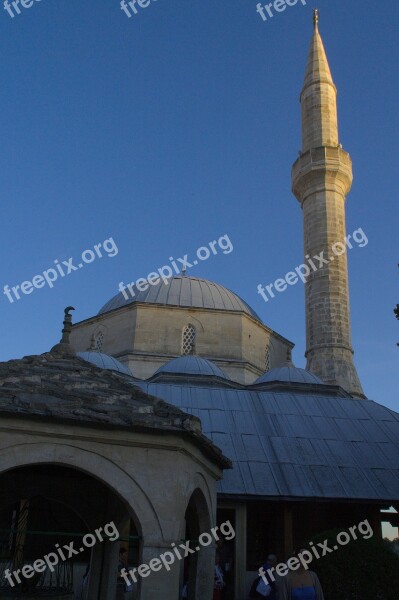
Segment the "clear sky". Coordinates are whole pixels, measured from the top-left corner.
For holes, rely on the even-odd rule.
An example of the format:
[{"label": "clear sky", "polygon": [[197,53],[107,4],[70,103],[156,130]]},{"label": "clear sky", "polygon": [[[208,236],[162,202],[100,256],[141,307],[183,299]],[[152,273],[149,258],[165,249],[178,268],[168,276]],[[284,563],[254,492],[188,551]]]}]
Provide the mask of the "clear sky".
[{"label": "clear sky", "polygon": [[[2,205],[0,292],[4,285],[15,286],[72,257],[77,263],[81,252],[112,236],[119,250],[117,256],[98,259],[73,273],[12,303],[0,293],[1,360],[44,352],[59,340],[64,306],[76,306],[75,321],[92,316],[116,292],[120,281],[133,281],[168,262],[170,256],[181,257],[225,233],[230,237],[235,251],[213,257],[193,268],[188,274],[214,280],[239,293],[260,315],[266,324],[296,343],[293,358],[297,366],[305,366],[304,285],[295,285],[266,304],[257,293],[258,283],[269,284],[303,262],[301,208],[291,192],[290,170],[301,146],[299,97],[312,30],[312,3],[298,3],[264,22],[256,11],[256,0],[151,0],[149,6],[130,19],[120,9],[119,0],[38,0],[11,19],[0,1],[1,88],[0,139],[3,147],[0,174]],[[399,299],[397,262],[398,202],[397,198],[398,122],[397,36],[398,0],[372,0],[319,0],[320,28],[339,95],[340,141],[353,158],[355,181],[347,203],[347,232],[362,227],[370,244],[348,252],[353,340],[357,368],[367,396],[399,411],[397,388],[399,325],[392,312]]]}]

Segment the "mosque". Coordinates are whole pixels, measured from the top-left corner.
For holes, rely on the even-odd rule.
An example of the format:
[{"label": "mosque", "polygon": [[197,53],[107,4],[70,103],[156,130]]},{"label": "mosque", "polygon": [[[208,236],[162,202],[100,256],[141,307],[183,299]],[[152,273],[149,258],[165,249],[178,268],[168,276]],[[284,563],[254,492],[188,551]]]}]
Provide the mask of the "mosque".
[{"label": "mosque", "polygon": [[[18,586],[19,598],[55,597],[61,599],[116,600],[119,545],[126,547],[129,566],[147,563],[181,540],[197,540],[200,534],[229,519],[237,535],[222,548],[228,561],[226,600],[245,600],[256,570],[271,550],[284,560],[294,548],[326,529],[347,528],[368,518],[377,536],[381,534],[382,510],[393,506],[399,512],[399,415],[365,396],[354,365],[350,328],[347,257],[344,253],[310,274],[306,283],[306,369],[295,368],[290,357],[293,343],[269,328],[244,300],[218,283],[181,274],[151,286],[130,299],[120,293],[106,303],[96,315],[72,326],[71,307],[66,310],[62,340],[45,354],[0,363],[0,598],[16,598],[16,589],[6,585],[4,569],[19,569],[46,554],[55,543],[70,542],[113,520],[121,535],[121,541],[100,543],[58,566],[55,575],[45,571]],[[303,211],[304,254],[314,256],[345,238],[345,202],[352,183],[351,158],[339,143],[335,87],[318,28],[317,12],[300,100],[302,111],[302,149],[292,169],[292,189]],[[212,600],[214,546],[202,549],[191,559],[142,579],[135,590],[124,595],[142,600],[179,600],[183,580],[188,580],[190,600]],[[87,589],[82,592],[77,584],[89,564]],[[389,515],[393,526],[399,526],[398,514]]]}]

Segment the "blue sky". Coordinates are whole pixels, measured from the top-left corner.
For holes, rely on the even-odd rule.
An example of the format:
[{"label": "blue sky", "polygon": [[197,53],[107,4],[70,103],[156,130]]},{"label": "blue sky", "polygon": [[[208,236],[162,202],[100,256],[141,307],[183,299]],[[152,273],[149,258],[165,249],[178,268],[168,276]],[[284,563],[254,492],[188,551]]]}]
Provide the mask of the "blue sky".
[{"label": "blue sky", "polygon": [[[237,292],[259,313],[266,324],[295,342],[294,362],[305,367],[304,289],[299,283],[266,304],[257,293],[258,283],[269,284],[302,263],[302,214],[291,192],[290,170],[301,144],[299,99],[312,29],[312,3],[295,5],[264,23],[256,11],[256,0],[157,0],[129,20],[119,7],[119,1],[41,0],[12,19],[0,4],[1,86],[0,135],[3,149],[0,176],[2,198],[1,273],[0,288],[16,285],[63,261],[112,236],[120,250],[116,257],[99,259],[84,268],[11,304],[3,293],[0,298],[1,360],[44,352],[59,340],[64,306],[76,306],[75,321],[92,316],[117,290],[119,281],[133,281],[168,262],[169,256],[180,257],[226,233],[235,246],[232,254],[216,256],[192,269],[189,274],[214,280]],[[398,149],[397,1],[345,0],[319,0],[320,28],[339,95],[340,141],[353,158],[355,181],[347,203],[347,232],[363,227],[370,244],[349,251],[352,334],[357,368],[367,396],[398,411],[397,374],[399,327],[392,311],[399,299],[397,261],[398,202],[395,196]]]}]

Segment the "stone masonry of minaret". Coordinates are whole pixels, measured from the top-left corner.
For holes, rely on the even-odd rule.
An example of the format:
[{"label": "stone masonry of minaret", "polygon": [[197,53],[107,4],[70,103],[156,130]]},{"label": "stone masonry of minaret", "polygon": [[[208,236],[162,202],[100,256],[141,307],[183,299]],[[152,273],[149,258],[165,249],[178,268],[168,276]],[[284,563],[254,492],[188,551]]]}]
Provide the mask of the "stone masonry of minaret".
[{"label": "stone masonry of minaret", "polygon": [[365,397],[353,361],[353,352],[351,340],[347,256],[345,252],[339,256],[333,253],[332,246],[337,242],[344,242],[346,234],[345,211],[345,201],[352,184],[352,164],[349,154],[343,150],[339,143],[336,98],[337,93],[331,74],[323,44],[318,29],[318,14],[315,10],[314,27],[303,88],[300,99],[302,111],[302,150],[292,169],[293,192],[302,206],[305,257],[311,258],[323,252],[329,262],[310,274],[305,285],[306,321],[306,345],[307,369],[317,375],[327,383],[339,385],[354,396]]}]

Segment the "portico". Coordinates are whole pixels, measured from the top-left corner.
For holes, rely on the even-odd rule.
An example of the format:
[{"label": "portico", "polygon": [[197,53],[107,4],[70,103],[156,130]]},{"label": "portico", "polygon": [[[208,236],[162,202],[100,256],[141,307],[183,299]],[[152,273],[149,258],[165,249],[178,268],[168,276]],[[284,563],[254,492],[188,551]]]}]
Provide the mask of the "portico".
[{"label": "portico", "polygon": [[[1,549],[0,569],[21,569],[64,543],[75,541],[77,547],[82,549],[81,538],[112,521],[120,534],[119,538],[97,543],[69,561],[61,561],[56,570],[58,579],[68,571],[63,580],[67,597],[72,597],[81,581],[85,566],[89,565],[87,600],[113,599],[117,597],[118,554],[122,544],[126,548],[131,566],[149,562],[187,537],[187,511],[190,506],[190,524],[196,535],[215,524],[216,508],[216,484],[229,461],[202,435],[199,420],[137,390],[123,377],[94,367],[76,357],[55,353],[1,364],[2,396],[0,416],[0,530]],[[141,600],[152,600],[161,588],[167,598],[178,598],[181,585],[183,563],[176,560],[169,570],[163,569],[139,581],[131,596]],[[191,595],[194,600],[211,599],[214,546],[198,557],[193,571]],[[29,599],[29,589],[37,591],[51,586],[51,575],[48,571],[23,581],[20,587]],[[53,395],[54,383],[62,378],[65,397]],[[7,582],[2,576],[0,583],[2,592],[6,594]],[[18,410],[15,403],[15,394],[22,394]]]}]

